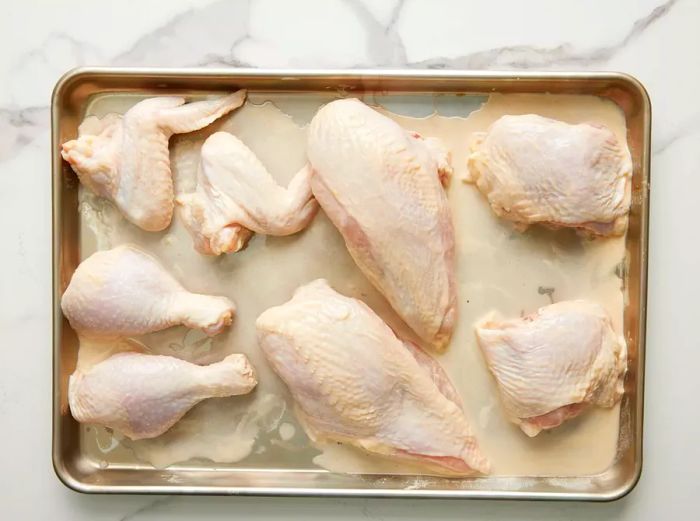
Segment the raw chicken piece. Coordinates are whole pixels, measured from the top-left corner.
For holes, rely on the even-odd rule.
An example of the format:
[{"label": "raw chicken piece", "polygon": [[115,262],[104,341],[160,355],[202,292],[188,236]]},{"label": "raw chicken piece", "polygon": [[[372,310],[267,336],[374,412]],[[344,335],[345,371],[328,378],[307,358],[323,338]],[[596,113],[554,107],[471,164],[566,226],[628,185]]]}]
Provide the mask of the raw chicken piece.
[{"label": "raw chicken piece", "polygon": [[206,366],[199,366],[173,357],[133,353],[119,353],[108,358],[84,372],[76,371],[69,379],[69,403],[72,415],[78,422],[96,424],[112,428],[133,439],[153,438],[165,432],[184,416],[187,411],[204,399],[245,394],[251,391],[257,383],[256,376],[245,355],[233,354],[216,363]]},{"label": "raw chicken piece", "polygon": [[111,250],[94,253],[78,266],[62,298],[61,306],[73,329],[80,334],[89,337],[119,337],[143,334],[182,324],[188,327],[202,329],[207,335],[215,335],[231,323],[235,308],[232,302],[225,297],[196,294],[188,292],[171,276],[155,258],[134,246],[122,245]]},{"label": "raw chicken piece", "polygon": [[296,402],[297,416],[311,440],[348,443],[373,453],[412,461],[441,474],[468,475],[476,472],[487,473],[490,465],[480,451],[461,407],[452,399],[456,394],[443,371],[424,352],[414,358],[415,347],[409,349],[375,313],[361,301],[338,294],[323,280],[318,280],[298,289],[291,300],[283,305],[266,310],[257,320],[258,341],[272,367],[288,386]]},{"label": "raw chicken piece", "polygon": [[626,370],[626,343],[614,333],[609,317],[600,305],[588,301],[577,300],[557,303],[541,308],[534,314],[526,317],[500,322],[488,321],[476,327],[477,338],[490,370],[496,378],[507,416],[529,436],[534,436],[544,429],[550,429],[579,414],[588,406],[612,407],[624,393],[623,381]]},{"label": "raw chicken piece", "polygon": [[443,349],[449,341],[454,327],[457,301],[454,273],[454,233],[448,202],[440,180],[450,174],[449,157],[437,140],[424,138],[404,130],[398,124],[355,99],[333,101],[319,110],[309,126],[308,157],[313,169],[311,184],[314,195],[330,219],[342,234],[349,252],[359,267],[376,288],[383,293],[395,310],[426,344],[436,349]]},{"label": "raw chicken piece", "polygon": [[312,195],[310,185],[310,170],[306,167],[297,173],[286,189],[279,185],[251,150],[235,136],[224,132],[217,132],[208,138],[202,147],[196,192],[177,196],[177,202],[182,205],[181,214],[195,241],[195,248],[201,253],[214,255],[241,250],[253,233],[281,236],[293,234],[304,228],[316,214],[318,206]]},{"label": "raw chicken piece", "polygon": [[89,119],[80,127],[78,139],[69,141],[62,145],[62,156],[72,167],[77,174],[82,184],[93,192],[114,202],[128,220],[147,231],[159,231],[165,229],[171,222],[174,204],[174,192],[169,157],[168,142],[171,135],[190,132],[203,128],[227,113],[243,104],[246,93],[242,90],[235,93],[215,99],[186,104],[182,97],[157,97],[144,100],[133,106],[122,116],[108,115],[99,122]]},{"label": "raw chicken piece", "polygon": [[530,224],[540,223],[555,227],[570,227],[601,235],[622,235],[626,229],[631,197],[632,162],[629,151],[624,143],[619,143],[613,132],[604,126],[587,124],[573,125],[535,115],[504,116],[491,125],[487,133],[474,133],[468,162],[469,174],[466,180],[474,183],[487,198],[493,210],[497,215],[515,223],[516,228],[523,230]]}]

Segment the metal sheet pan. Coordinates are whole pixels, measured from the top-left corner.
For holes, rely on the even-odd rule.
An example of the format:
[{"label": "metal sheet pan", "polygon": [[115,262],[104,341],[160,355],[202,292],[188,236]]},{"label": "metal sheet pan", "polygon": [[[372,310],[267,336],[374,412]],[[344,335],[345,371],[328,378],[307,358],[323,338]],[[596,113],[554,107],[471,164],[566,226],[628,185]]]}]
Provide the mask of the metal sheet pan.
[{"label": "metal sheet pan", "polygon": [[[224,69],[90,69],[72,70],[57,82],[52,99],[53,275],[53,462],[57,475],[68,487],[82,492],[105,493],[281,495],[316,496],[557,499],[582,500],[612,500],[623,496],[635,486],[641,472],[648,230],[650,132],[651,110],[647,92],[636,79],[620,73],[519,73],[444,71],[401,71],[379,70],[323,71]],[[419,487],[405,476],[366,476],[334,474],[320,469],[297,471],[269,468],[225,468],[207,465],[157,469],[140,463],[104,468],[81,452],[77,426],[67,409],[67,378],[74,371],[78,340],[61,314],[60,297],[80,259],[79,244],[78,185],[59,155],[60,143],[75,136],[90,98],[100,93],[119,92],[151,95],[224,92],[242,88],[256,91],[298,93],[344,90],[352,92],[405,93],[458,93],[475,96],[493,93],[541,93],[594,95],[614,101],[624,113],[634,168],[632,205],[626,242],[627,264],[625,279],[627,296],[624,313],[624,333],[628,343],[629,365],[621,411],[621,424],[617,458],[607,470],[596,476],[544,478],[524,476],[453,479],[433,477],[422,480]]]}]

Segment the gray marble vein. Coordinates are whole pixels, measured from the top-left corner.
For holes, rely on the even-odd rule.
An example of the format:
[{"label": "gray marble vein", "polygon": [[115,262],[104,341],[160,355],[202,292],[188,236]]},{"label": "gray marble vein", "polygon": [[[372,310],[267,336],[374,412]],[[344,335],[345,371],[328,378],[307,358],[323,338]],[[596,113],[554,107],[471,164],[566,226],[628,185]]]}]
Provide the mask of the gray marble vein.
[{"label": "gray marble vein", "polygon": [[387,33],[394,29],[398,22],[403,8],[405,6],[406,0],[399,0],[394,7],[388,24],[385,30]]},{"label": "gray marble vein", "polygon": [[[234,2],[220,1],[199,9],[190,9],[173,17],[154,31],[140,38],[124,51],[113,57],[106,57],[94,46],[63,33],[52,33],[36,48],[18,58],[14,76],[25,82],[33,75],[33,71],[43,69],[56,69],[54,81],[71,66],[95,65],[176,67],[218,65],[251,66],[230,59],[231,41],[240,40],[247,32],[249,13],[249,2]],[[40,130],[48,128],[49,108],[48,104],[39,106],[24,107],[13,105],[0,107],[0,125],[4,138],[0,146],[0,162],[6,161],[17,155],[25,145],[32,141]],[[72,57],[72,64],[61,66],[51,62],[51,54],[57,46],[64,49],[62,54]],[[206,45],[202,45],[202,26],[207,28]],[[202,55],[202,49],[206,49],[207,54]]]},{"label": "gray marble vein", "polygon": [[512,45],[477,51],[452,58],[439,57],[405,63],[407,67],[423,68],[452,69],[532,69],[590,66],[599,67],[608,61],[631,42],[637,39],[653,24],[657,22],[670,12],[678,0],[669,0],[653,9],[649,14],[633,22],[629,30],[622,39],[610,45],[601,46],[588,50],[577,50],[573,45],[565,43],[552,47],[542,47],[527,45]]},{"label": "gray marble vein", "polygon": [[398,67],[406,64],[407,60],[405,48],[400,36],[396,30],[396,25],[400,16],[405,0],[398,1],[394,7],[388,24],[384,25],[374,16],[364,3],[359,0],[344,0],[350,6],[362,24],[367,34],[366,44],[371,63],[387,67]]},{"label": "gray marble vein", "polygon": [[161,497],[149,502],[136,510],[128,513],[119,519],[119,521],[132,521],[138,518],[143,514],[151,511],[156,508],[171,502],[175,499],[175,496],[167,496]]},{"label": "gray marble vein", "polygon": [[211,53],[206,54],[196,65],[203,67],[228,66],[235,67],[253,67],[253,65],[235,57],[235,53],[238,46],[251,38],[249,31],[246,29],[245,33],[232,42],[228,55],[219,55]]},{"label": "gray marble vein", "polygon": [[98,50],[89,42],[78,39],[68,34],[64,33],[51,32],[43,42],[36,48],[18,57],[17,61],[19,70],[34,62],[38,62],[47,65],[52,65],[49,52],[57,47],[65,47],[67,51],[71,54],[77,62],[82,63],[96,58],[98,59],[102,58]]},{"label": "gray marble vein", "polygon": [[0,162],[13,158],[21,151],[24,146],[31,142],[40,131],[48,127],[49,113],[49,106],[37,106],[16,109],[0,108],[0,134],[4,137],[0,142]]},{"label": "gray marble vein", "polygon": [[658,156],[664,152],[681,139],[696,134],[700,132],[700,114],[698,114],[693,117],[681,123],[676,125],[675,129],[661,139],[654,139],[652,145],[652,153]]},{"label": "gray marble vein", "polygon": [[112,65],[175,67],[214,65],[241,65],[230,61],[231,49],[248,35],[248,25],[250,9],[250,1],[241,1],[237,2],[219,1],[202,8],[189,10],[179,14],[151,33],[142,37],[127,50],[110,60]]},{"label": "gray marble vein", "polygon": [[[174,16],[152,32],[139,38],[125,50],[114,56],[106,57],[100,50],[89,44],[62,33],[52,34],[35,49],[20,57],[17,70],[20,79],[31,76],[32,71],[43,68],[56,69],[56,78],[63,70],[61,64],[51,63],[52,49],[58,45],[64,49],[63,54],[71,57],[74,65],[93,65],[102,64],[140,66],[223,66],[246,67],[255,66],[237,57],[237,48],[251,37],[249,26],[252,0],[233,2],[223,0],[198,8],[191,8]],[[380,20],[366,4],[367,0],[344,0],[363,27],[368,62],[354,65],[358,67],[399,67],[449,69],[519,69],[594,68],[603,66],[622,49],[642,36],[647,29],[672,11],[678,0],[669,0],[659,5],[646,15],[631,23],[629,30],[619,41],[587,50],[580,50],[567,42],[551,47],[541,47],[529,45],[514,45],[476,51],[452,58],[437,57],[409,63],[399,25],[405,1],[397,0],[393,5],[387,22],[388,9],[384,11]],[[0,146],[0,162],[12,158],[43,129],[48,127],[49,105],[37,105],[32,107],[12,106],[0,107],[0,127],[6,138]],[[670,139],[677,139],[688,125],[682,123],[677,131],[658,146],[661,151]]]}]

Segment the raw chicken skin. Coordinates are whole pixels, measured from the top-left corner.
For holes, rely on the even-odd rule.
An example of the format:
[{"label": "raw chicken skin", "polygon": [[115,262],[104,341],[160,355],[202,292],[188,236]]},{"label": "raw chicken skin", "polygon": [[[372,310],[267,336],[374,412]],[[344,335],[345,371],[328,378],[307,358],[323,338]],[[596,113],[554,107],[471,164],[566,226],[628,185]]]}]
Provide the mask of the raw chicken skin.
[{"label": "raw chicken skin", "polygon": [[348,443],[372,453],[411,461],[440,474],[465,475],[488,472],[489,464],[480,451],[461,407],[451,399],[456,393],[437,363],[424,353],[417,357],[412,354],[415,348],[408,348],[378,316],[361,301],[338,294],[323,280],[318,280],[298,289],[291,300],[283,305],[271,308],[262,313],[256,322],[259,344],[274,370],[288,386],[297,406],[297,416],[311,440]]},{"label": "raw chicken skin", "polygon": [[518,229],[524,230],[528,225],[540,223],[553,227],[572,227],[597,235],[622,235],[626,230],[631,198],[632,161],[627,145],[619,142],[611,130],[604,126],[587,124],[571,124],[530,114],[517,116],[503,116],[491,125],[487,132],[474,134],[468,161],[469,173],[466,181],[474,183],[487,198],[492,209],[498,216],[513,222]]},{"label": "raw chicken skin", "polygon": [[478,341],[489,368],[497,381],[507,416],[529,436],[534,436],[544,429],[550,429],[579,414],[588,406],[612,407],[624,393],[624,377],[626,370],[626,345],[624,339],[614,333],[609,317],[602,307],[589,301],[577,300],[557,303],[539,309],[534,315],[501,322],[487,321],[479,325],[476,330]]},{"label": "raw chicken skin", "polygon": [[235,308],[234,304],[225,297],[190,293],[173,278],[154,257],[131,245],[123,245],[110,250],[94,253],[78,266],[62,298],[61,305],[65,315],[76,332],[86,337],[120,337],[144,334],[181,324],[202,330],[209,335],[215,335],[231,323]]},{"label": "raw chicken skin", "polygon": [[69,404],[72,415],[78,422],[96,424],[112,428],[134,440],[155,437],[167,431],[195,405],[206,398],[224,397],[249,393],[257,383],[256,376],[245,355],[233,354],[216,363],[206,366],[199,366],[173,357],[138,353],[118,353],[95,365],[85,372],[77,371],[69,378]]},{"label": "raw chicken skin", "polygon": [[190,132],[203,128],[244,103],[246,92],[242,90],[235,93],[215,99],[184,104],[185,100],[180,97],[156,97],[141,101],[126,112],[123,117],[111,114],[97,122],[91,119],[86,120],[79,130],[79,138],[62,144],[62,157],[70,164],[84,186],[93,192],[114,202],[125,217],[134,224],[147,231],[161,231],[170,225],[174,206],[174,193],[169,156],[168,142],[171,135]]},{"label": "raw chicken skin", "polygon": [[206,140],[201,150],[201,161],[196,192],[178,196],[177,201],[181,206],[181,214],[184,222],[195,240],[195,248],[201,253],[214,255],[241,250],[253,233],[281,236],[293,234],[303,229],[316,214],[318,206],[311,193],[310,180],[310,170],[306,167],[297,173],[286,189],[279,185],[252,151],[234,135],[218,131]]},{"label": "raw chicken skin", "polygon": [[406,131],[393,121],[354,99],[345,99],[332,102],[320,109],[311,122],[308,139],[308,157],[313,170],[311,184],[314,195],[330,219],[342,234],[349,252],[363,273],[387,299],[395,310],[426,344],[436,349],[443,349],[449,341],[455,324],[457,303],[454,258],[454,231],[447,199],[441,183],[451,172],[448,154],[439,142]]}]

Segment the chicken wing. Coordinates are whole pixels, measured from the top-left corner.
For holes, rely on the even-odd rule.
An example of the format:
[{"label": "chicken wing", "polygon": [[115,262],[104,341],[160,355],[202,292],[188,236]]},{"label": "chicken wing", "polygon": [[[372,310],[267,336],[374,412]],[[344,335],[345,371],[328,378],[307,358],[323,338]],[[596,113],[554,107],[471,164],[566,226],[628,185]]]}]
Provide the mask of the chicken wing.
[{"label": "chicken wing", "polygon": [[100,122],[88,121],[82,127],[78,138],[62,144],[62,156],[71,166],[84,186],[93,192],[114,202],[125,217],[134,224],[147,231],[159,231],[165,229],[171,222],[174,205],[174,193],[169,156],[168,141],[173,134],[186,133],[201,129],[244,103],[246,93],[242,90],[235,93],[215,99],[186,104],[182,97],[157,97],[144,100],[133,106],[122,116],[108,115]]},{"label": "chicken wing", "polygon": [[195,242],[195,248],[201,253],[214,255],[241,250],[253,233],[281,236],[293,234],[304,228],[316,214],[318,206],[311,193],[310,180],[310,170],[306,167],[297,173],[286,189],[279,185],[252,151],[235,136],[224,132],[217,132],[208,138],[202,147],[196,192],[179,195],[176,200],[181,206],[181,215]]}]

